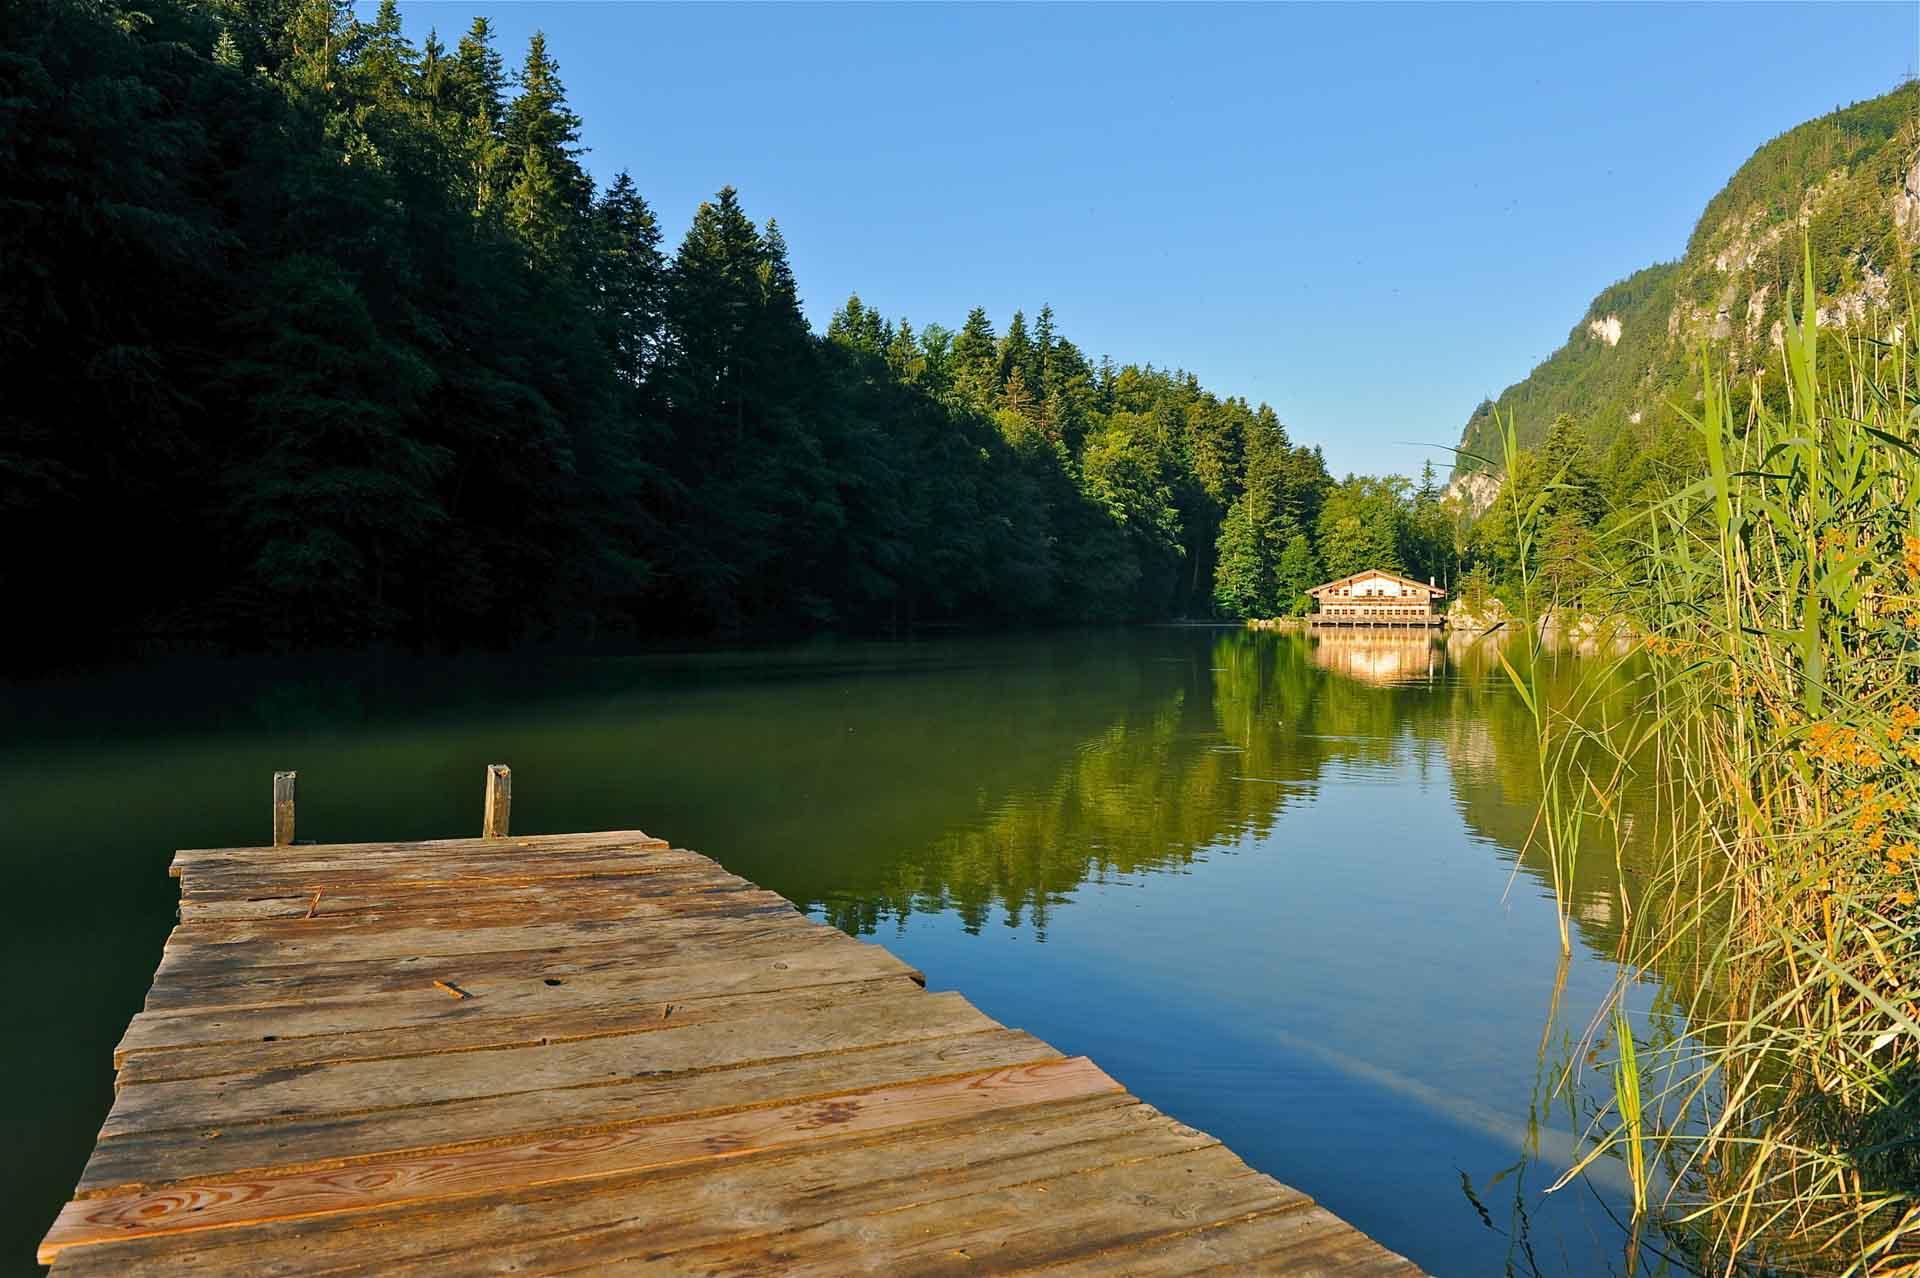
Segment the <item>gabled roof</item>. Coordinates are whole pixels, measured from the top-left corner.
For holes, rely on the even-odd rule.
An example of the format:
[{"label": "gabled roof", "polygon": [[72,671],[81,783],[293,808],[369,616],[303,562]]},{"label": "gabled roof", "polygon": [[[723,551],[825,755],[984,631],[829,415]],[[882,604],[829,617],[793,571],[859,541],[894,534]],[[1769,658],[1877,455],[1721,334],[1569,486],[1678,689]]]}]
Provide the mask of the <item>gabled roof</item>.
[{"label": "gabled roof", "polygon": [[1426,592],[1432,597],[1443,597],[1447,594],[1444,589],[1379,569],[1369,569],[1356,572],[1310,589],[1307,593],[1316,596],[1367,577],[1380,577]]}]

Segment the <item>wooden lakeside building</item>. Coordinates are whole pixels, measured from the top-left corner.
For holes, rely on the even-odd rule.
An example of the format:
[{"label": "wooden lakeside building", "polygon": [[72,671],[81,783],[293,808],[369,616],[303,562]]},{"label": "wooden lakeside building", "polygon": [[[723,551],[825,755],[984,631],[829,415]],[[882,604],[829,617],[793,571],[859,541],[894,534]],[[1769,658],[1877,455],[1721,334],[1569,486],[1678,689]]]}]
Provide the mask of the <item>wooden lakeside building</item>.
[{"label": "wooden lakeside building", "polygon": [[77,1189],[39,1249],[56,1278],[218,1275],[620,1274],[624,1275],[1259,1274],[1400,1278],[1419,1270],[1205,1135],[1143,1104],[1091,1062],[996,1022],[881,949],[806,918],[784,899],[641,831],[508,837],[509,771],[489,768],[482,838],[409,843],[295,844],[294,775],[274,779],[274,846],[176,853],[181,909],[146,1000],[115,1051],[116,1097]]},{"label": "wooden lakeside building", "polygon": [[1308,592],[1317,605],[1308,619],[1313,626],[1390,627],[1434,628],[1445,625],[1446,618],[1436,605],[1448,593],[1431,582],[1423,583],[1377,569],[1369,569],[1317,586]]}]

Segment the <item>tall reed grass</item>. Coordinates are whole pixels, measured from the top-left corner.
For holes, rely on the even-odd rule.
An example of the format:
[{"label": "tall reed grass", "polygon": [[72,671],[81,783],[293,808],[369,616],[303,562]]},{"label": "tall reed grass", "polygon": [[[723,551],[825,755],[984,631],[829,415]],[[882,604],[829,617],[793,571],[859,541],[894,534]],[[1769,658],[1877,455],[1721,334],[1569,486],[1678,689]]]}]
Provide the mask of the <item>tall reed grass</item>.
[{"label": "tall reed grass", "polygon": [[[1706,471],[1696,484],[1617,525],[1606,540],[1604,595],[1617,618],[1634,629],[1644,712],[1630,723],[1596,724],[1577,712],[1537,709],[1546,779],[1539,828],[1558,864],[1579,844],[1580,824],[1616,821],[1611,778],[1596,776],[1592,760],[1636,761],[1668,812],[1622,945],[1623,987],[1643,971],[1690,993],[1684,1033],[1636,1035],[1618,1004],[1595,1023],[1612,1027],[1616,1052],[1586,1158],[1561,1183],[1601,1156],[1624,1159],[1637,1206],[1710,1273],[1826,1273],[1877,1278],[1920,1275],[1920,670],[1920,330],[1912,308],[1873,337],[1820,334],[1810,266],[1770,378],[1785,381],[1785,403],[1760,393],[1738,414],[1721,377],[1705,366],[1695,415]],[[1524,694],[1527,671],[1509,667]]]}]

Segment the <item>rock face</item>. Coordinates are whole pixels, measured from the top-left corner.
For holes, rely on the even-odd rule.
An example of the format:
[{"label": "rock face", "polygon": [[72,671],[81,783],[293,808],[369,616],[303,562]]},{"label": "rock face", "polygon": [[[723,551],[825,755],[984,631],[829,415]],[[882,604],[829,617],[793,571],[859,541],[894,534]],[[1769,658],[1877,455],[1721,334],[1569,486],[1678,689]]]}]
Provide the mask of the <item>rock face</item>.
[{"label": "rock face", "polygon": [[1448,484],[1443,495],[1443,500],[1458,505],[1475,519],[1493,504],[1503,486],[1499,477],[1486,471],[1473,471],[1456,475]]},{"label": "rock face", "polygon": [[1503,625],[1511,620],[1511,614],[1502,601],[1489,593],[1477,606],[1470,606],[1466,599],[1456,599],[1448,610],[1447,619],[1449,628],[1457,634],[1479,634]]},{"label": "rock face", "polygon": [[1920,158],[1916,158],[1904,177],[1901,189],[1894,199],[1893,219],[1895,226],[1904,239],[1910,242],[1920,242]]},{"label": "rock face", "polygon": [[1908,82],[1893,92],[1802,124],[1761,147],[1706,206],[1679,260],[1644,269],[1604,290],[1570,331],[1567,343],[1497,399],[1476,409],[1463,430],[1462,451],[1492,458],[1500,453],[1495,417],[1511,414],[1522,447],[1537,445],[1557,415],[1570,413],[1602,450],[1626,433],[1641,442],[1679,425],[1671,404],[1691,401],[1698,384],[1697,357],[1703,346],[1736,384],[1758,389],[1779,376],[1777,354],[1789,305],[1800,305],[1805,256],[1810,253],[1820,305],[1816,322],[1886,336],[1910,292],[1920,295],[1920,83]]}]

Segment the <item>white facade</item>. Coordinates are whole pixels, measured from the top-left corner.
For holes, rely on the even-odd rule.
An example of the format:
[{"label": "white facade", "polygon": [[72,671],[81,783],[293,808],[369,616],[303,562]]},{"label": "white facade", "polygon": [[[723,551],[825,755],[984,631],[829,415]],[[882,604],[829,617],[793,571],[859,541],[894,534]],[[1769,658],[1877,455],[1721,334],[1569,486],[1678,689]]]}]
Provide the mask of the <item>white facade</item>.
[{"label": "white facade", "polygon": [[1415,594],[1424,599],[1427,595],[1427,589],[1406,586],[1398,579],[1376,572],[1362,575],[1350,581],[1340,592],[1342,596],[1363,597],[1382,597],[1399,598],[1405,595],[1412,598]]},{"label": "white facade", "polygon": [[1431,584],[1424,584],[1379,570],[1365,570],[1315,588],[1309,592],[1317,601],[1318,611],[1314,618],[1342,624],[1438,624],[1438,615],[1433,606],[1435,600],[1444,596],[1446,592]]}]

